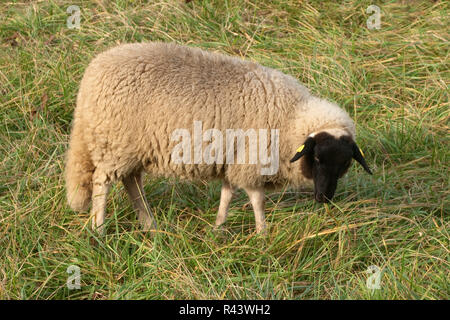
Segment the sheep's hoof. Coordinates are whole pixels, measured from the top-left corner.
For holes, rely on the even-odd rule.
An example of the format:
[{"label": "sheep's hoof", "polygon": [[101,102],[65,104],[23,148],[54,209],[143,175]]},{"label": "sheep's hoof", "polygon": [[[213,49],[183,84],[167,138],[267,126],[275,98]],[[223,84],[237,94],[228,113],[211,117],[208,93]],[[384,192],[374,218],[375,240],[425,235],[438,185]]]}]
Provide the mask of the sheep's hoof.
[{"label": "sheep's hoof", "polygon": [[211,230],[211,234],[213,238],[217,240],[222,241],[226,240],[228,237],[230,232],[229,231],[223,224],[220,225],[215,225]]},{"label": "sheep's hoof", "polygon": [[225,226],[225,224],[220,224],[222,225],[215,225],[212,230],[213,234],[219,237],[223,237],[227,236],[228,233],[229,235],[229,231]]},{"label": "sheep's hoof", "polygon": [[157,225],[156,221],[153,216],[145,212],[140,211],[139,214],[138,219],[142,228],[142,229],[144,232],[148,232],[153,234],[156,233],[157,229]]},{"label": "sheep's hoof", "polygon": [[214,225],[213,230],[212,228],[213,232],[218,233],[223,233],[226,229],[224,225],[225,224],[222,224],[218,225]]},{"label": "sheep's hoof", "polygon": [[95,227],[97,226],[92,226],[92,232],[99,237],[104,237],[106,234],[106,227],[103,223],[102,225]]},{"label": "sheep's hoof", "polygon": [[157,225],[155,221],[151,219],[149,219],[147,220],[139,222],[141,223],[142,230],[147,233],[148,233],[153,236],[154,235],[157,233]]},{"label": "sheep's hoof", "polygon": [[256,229],[256,233],[258,236],[265,237],[269,234],[268,233],[267,227],[263,226],[265,227],[259,228]]}]

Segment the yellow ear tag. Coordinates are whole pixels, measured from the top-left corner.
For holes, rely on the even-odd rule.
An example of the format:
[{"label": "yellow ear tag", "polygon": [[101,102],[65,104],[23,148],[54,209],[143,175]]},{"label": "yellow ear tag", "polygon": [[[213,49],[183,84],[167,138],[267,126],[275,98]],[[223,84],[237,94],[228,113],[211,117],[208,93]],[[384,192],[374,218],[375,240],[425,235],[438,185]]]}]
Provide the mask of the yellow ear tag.
[{"label": "yellow ear tag", "polygon": [[365,157],[365,156],[361,148],[359,148],[359,150],[362,156]]},{"label": "yellow ear tag", "polygon": [[304,146],[305,145],[301,145],[296,151],[297,152],[301,152],[303,150]]}]

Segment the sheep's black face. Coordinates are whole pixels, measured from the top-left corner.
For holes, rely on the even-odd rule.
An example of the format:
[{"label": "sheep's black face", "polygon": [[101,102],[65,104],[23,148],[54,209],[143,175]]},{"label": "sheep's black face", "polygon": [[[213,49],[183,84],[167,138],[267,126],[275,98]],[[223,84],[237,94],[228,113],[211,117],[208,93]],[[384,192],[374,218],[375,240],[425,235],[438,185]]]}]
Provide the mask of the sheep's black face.
[{"label": "sheep's black face", "polygon": [[352,158],[358,161],[368,173],[371,173],[362,155],[360,150],[349,136],[344,136],[337,138],[325,132],[321,132],[312,137],[308,138],[291,161],[293,162],[303,157],[301,165],[303,175],[308,178],[313,179],[314,183],[314,192],[316,201],[322,203],[330,201],[333,197],[337,187],[338,179],[342,177],[347,171],[350,166]]},{"label": "sheep's black face", "polygon": [[352,146],[352,141],[344,138],[337,139],[326,133],[319,133],[316,138],[316,144],[312,153],[312,157],[305,157],[304,161],[309,161],[309,167],[311,168],[314,185],[315,200],[321,203],[327,202],[333,198],[337,185],[339,177],[340,178],[345,174],[350,166],[353,155]]}]

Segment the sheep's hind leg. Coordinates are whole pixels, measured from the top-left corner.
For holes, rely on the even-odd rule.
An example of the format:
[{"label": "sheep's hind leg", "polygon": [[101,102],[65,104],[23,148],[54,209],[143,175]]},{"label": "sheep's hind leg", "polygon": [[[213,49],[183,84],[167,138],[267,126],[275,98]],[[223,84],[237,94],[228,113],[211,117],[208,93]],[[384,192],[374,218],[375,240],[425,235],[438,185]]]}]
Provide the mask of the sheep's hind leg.
[{"label": "sheep's hind leg", "polygon": [[96,170],[93,175],[92,203],[91,213],[92,229],[100,234],[104,234],[104,225],[107,197],[110,187],[111,183],[107,179],[106,175]]},{"label": "sheep's hind leg", "polygon": [[215,229],[217,229],[226,221],[228,214],[229,206],[233,196],[234,189],[228,182],[224,181],[221,190],[220,203],[216,219],[215,225]]},{"label": "sheep's hind leg", "polygon": [[151,211],[145,196],[143,187],[142,182],[142,172],[134,172],[122,180],[126,190],[135,210],[138,212],[138,218],[141,225],[144,231],[156,231],[157,227],[156,221]]},{"label": "sheep's hind leg", "polygon": [[265,212],[264,214],[265,207],[264,188],[244,188],[249,197],[254,211],[256,226],[256,233],[266,235],[267,229],[265,219]]}]

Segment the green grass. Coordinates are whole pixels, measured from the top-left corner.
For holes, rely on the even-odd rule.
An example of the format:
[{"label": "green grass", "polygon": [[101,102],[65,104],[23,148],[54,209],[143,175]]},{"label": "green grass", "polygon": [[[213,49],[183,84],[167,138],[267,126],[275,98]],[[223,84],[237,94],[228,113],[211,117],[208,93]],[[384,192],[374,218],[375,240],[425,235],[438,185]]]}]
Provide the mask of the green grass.
[{"label": "green grass", "polygon": [[[325,299],[449,299],[449,264],[449,64],[448,3],[441,1],[404,1],[374,2],[381,7],[381,30],[369,30],[366,26],[368,1],[307,1],[287,0],[265,1],[168,1],[164,3],[141,1],[3,1],[0,5],[0,298],[7,299]],[[246,196],[240,191],[232,204],[231,216],[222,234],[213,233],[212,229],[219,200],[220,184],[193,184],[146,178],[146,194],[157,217],[160,231],[153,239],[140,231],[135,215],[121,185],[114,186],[108,201],[107,235],[95,246],[91,245],[88,215],[72,213],[66,202],[63,177],[64,157],[79,82],[86,66],[96,54],[118,43],[153,40],[174,41],[249,59],[293,75],[318,95],[334,100],[349,112],[357,123],[358,140],[375,175],[369,176],[354,164],[347,176],[340,181],[335,202],[327,207],[314,203],[311,193],[288,190],[267,194],[267,217],[270,227],[267,237],[255,236],[253,213]],[[371,290],[366,287],[367,269],[371,264],[383,268],[380,290]],[[81,29],[68,29],[66,7],[76,3],[82,8]],[[81,272],[81,290],[69,290],[66,285],[68,265],[79,265]]]}]

